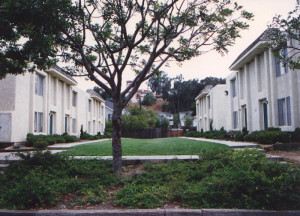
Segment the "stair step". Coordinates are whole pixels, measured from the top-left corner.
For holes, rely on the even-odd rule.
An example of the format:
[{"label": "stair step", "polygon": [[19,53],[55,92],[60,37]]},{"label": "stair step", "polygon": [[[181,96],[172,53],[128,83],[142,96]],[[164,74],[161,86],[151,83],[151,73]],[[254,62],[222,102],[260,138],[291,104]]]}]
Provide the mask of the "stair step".
[{"label": "stair step", "polygon": [[0,170],[4,171],[3,170],[8,167],[9,167],[9,164],[0,164]]},{"label": "stair step", "polygon": [[284,161],[284,158],[280,156],[271,155],[267,154],[266,156],[269,161]]}]

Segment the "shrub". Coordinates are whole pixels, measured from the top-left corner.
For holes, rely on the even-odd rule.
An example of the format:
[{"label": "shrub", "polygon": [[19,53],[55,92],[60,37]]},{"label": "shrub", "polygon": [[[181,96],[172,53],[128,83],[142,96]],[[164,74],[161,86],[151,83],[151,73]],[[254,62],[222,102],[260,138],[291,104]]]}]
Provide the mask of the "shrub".
[{"label": "shrub", "polygon": [[296,128],[294,132],[292,132],[291,136],[291,140],[294,142],[300,142],[300,128]]},{"label": "shrub", "polygon": [[53,134],[55,135],[51,135],[55,138],[56,142],[57,143],[65,143],[65,140],[63,136],[57,134]]},{"label": "shrub", "polygon": [[265,130],[267,131],[281,131],[281,129],[280,128],[270,127]]},{"label": "shrub", "polygon": [[78,141],[78,138],[77,137],[66,134],[62,136],[64,137],[66,143],[69,143]]}]

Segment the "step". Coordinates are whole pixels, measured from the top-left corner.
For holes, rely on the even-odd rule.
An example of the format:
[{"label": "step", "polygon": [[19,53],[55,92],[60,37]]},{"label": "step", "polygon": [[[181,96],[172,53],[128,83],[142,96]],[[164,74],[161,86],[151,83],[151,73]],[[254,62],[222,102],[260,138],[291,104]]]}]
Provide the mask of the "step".
[{"label": "step", "polygon": [[9,164],[0,164],[0,170],[4,170],[5,168],[9,167]]},{"label": "step", "polygon": [[269,161],[284,161],[284,158],[280,156],[272,155],[267,154],[266,157]]},{"label": "step", "polygon": [[[254,150],[260,152],[265,152],[265,150],[264,149],[256,148],[248,148],[248,150]],[[234,148],[235,151],[245,150],[247,148]]]}]

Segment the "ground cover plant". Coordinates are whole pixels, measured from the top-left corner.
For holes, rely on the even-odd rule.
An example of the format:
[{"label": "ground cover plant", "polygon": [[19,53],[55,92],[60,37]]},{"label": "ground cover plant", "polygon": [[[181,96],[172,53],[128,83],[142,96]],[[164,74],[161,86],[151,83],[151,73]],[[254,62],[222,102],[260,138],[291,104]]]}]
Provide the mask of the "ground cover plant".
[{"label": "ground cover plant", "polygon": [[[202,142],[194,140],[183,139],[179,138],[172,138],[150,139],[140,139],[122,138],[123,151],[123,155],[181,155],[200,154],[204,149],[208,150],[213,148],[224,149],[231,149],[228,146],[209,142]],[[61,154],[69,156],[101,156],[112,155],[112,147],[110,141],[104,141],[96,143],[86,144],[76,146],[69,150],[61,153]]]},{"label": "ground cover plant", "polygon": [[[75,206],[84,204],[91,205],[95,203],[104,202],[108,196],[106,190],[116,185],[119,181],[115,174],[112,173],[111,162],[95,160],[71,160],[59,155],[54,155],[49,152],[43,153],[39,151],[30,156],[29,154],[25,155],[21,155],[24,160],[19,163],[12,164],[6,169],[4,174],[0,176],[0,208],[19,209],[27,209],[39,207],[47,207],[62,203],[71,208]],[[72,197],[72,201],[64,200],[66,195]]]},{"label": "ground cover plant", "polygon": [[200,154],[200,160],[192,162],[174,161],[170,163],[160,164],[147,164],[137,166],[141,170],[138,174],[118,176],[112,173],[111,162],[98,160],[72,160],[59,155],[53,155],[48,152],[43,153],[38,152],[31,156],[23,156],[24,160],[19,163],[13,164],[0,177],[0,208],[19,209],[43,208],[66,206],[63,208],[86,208],[90,206],[105,206],[110,204],[110,208],[116,207],[135,208],[153,208],[162,207],[166,204],[175,203],[180,206],[191,208],[222,208],[265,209],[286,210],[299,209],[300,199],[300,190],[299,186],[300,178],[299,166],[289,164],[271,163],[266,161],[264,154],[252,150],[234,151],[223,148],[214,148],[207,150],[203,150]]},{"label": "ground cover plant", "polygon": [[115,205],[131,208],[152,208],[161,207],[168,203],[179,203],[181,206],[193,208],[227,208],[250,209],[273,209],[277,210],[292,209],[299,209],[300,203],[300,186],[299,188],[300,176],[299,167],[286,164],[272,163],[266,161],[264,154],[253,150],[235,151],[216,149],[212,151],[202,152],[200,161],[194,162],[181,162],[177,161],[167,164],[149,164],[144,166],[145,172],[141,174],[138,174],[126,181],[125,186],[116,194]]}]

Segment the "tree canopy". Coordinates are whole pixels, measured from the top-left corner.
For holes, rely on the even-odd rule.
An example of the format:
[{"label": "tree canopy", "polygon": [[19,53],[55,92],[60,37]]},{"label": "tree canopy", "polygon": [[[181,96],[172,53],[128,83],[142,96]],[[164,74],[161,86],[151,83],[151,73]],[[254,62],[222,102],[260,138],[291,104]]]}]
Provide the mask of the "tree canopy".
[{"label": "tree canopy", "polygon": [[300,6],[298,1],[295,9],[288,14],[287,18],[284,18],[280,15],[273,17],[273,23],[269,26],[271,34],[270,33],[271,45],[273,46],[275,55],[285,64],[289,66],[290,68],[295,69],[295,68],[300,69],[300,47],[299,43],[300,39]]}]

